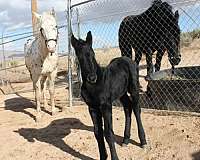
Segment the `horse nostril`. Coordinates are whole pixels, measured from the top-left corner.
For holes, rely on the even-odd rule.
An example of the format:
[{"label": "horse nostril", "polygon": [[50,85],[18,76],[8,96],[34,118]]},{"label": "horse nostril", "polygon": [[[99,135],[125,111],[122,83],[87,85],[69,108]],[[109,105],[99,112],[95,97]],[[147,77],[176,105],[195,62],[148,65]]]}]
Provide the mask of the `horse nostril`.
[{"label": "horse nostril", "polygon": [[88,75],[87,78],[88,81],[92,83],[96,83],[97,77],[96,75]]}]

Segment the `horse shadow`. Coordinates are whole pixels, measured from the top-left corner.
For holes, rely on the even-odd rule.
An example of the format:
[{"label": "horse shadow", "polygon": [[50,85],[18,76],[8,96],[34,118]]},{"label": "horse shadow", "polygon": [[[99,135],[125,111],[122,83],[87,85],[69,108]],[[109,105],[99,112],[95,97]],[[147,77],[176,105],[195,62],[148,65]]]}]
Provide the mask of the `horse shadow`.
[{"label": "horse shadow", "polygon": [[[36,108],[36,105],[33,100],[28,99],[19,95],[19,94],[16,95],[19,97],[16,97],[5,100],[5,110],[10,110],[14,112],[17,112],[22,113],[27,115],[35,120],[35,115],[34,115],[31,113],[27,111],[26,110],[26,109],[31,108]],[[48,114],[51,114],[51,112],[47,110],[43,107],[41,107],[42,111]]]},{"label": "horse shadow", "polygon": [[199,152],[193,153],[192,156],[192,160],[200,160],[200,150]]},{"label": "horse shadow", "polygon": [[[40,129],[30,128],[22,128],[16,131],[13,131],[17,133],[29,142],[35,142],[35,140],[42,142],[44,142],[52,145],[60,149],[65,152],[70,154],[74,157],[78,158],[82,160],[95,160],[92,158],[82,154],[71,147],[65,143],[63,139],[71,133],[71,129],[76,129],[88,131],[93,132],[93,126],[88,126],[82,123],[79,119],[73,118],[62,118],[64,119],[60,119],[52,121],[48,126]],[[121,144],[123,137],[116,135],[115,138],[117,143],[121,145]],[[130,143],[140,146],[138,145],[140,144],[132,140],[130,140]]]}]

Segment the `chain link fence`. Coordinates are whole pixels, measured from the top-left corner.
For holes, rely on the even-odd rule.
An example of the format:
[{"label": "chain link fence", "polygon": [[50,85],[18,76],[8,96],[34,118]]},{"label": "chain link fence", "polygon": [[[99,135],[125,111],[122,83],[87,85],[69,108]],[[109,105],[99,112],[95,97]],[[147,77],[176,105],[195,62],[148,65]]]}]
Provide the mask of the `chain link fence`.
[{"label": "chain link fence", "polygon": [[[30,78],[30,74],[27,69],[25,65],[24,52],[24,46],[23,44],[29,39],[34,39],[33,35],[38,34],[32,32],[32,26],[28,28],[19,28],[18,30],[14,31],[4,31],[4,35],[2,32],[2,37],[0,37],[0,61],[1,59],[0,66],[0,95],[2,91],[5,94],[32,92],[33,90],[32,85],[30,85],[32,82]],[[58,73],[58,77],[56,83],[63,87],[61,84],[65,84],[64,86],[66,86],[67,62],[67,55],[65,46],[67,45],[67,32],[66,30],[67,26],[62,24],[58,24],[59,31],[58,50],[59,56]]]},{"label": "chain link fence", "polygon": [[[96,59],[101,66],[106,66],[114,57],[126,56],[130,57],[139,64],[140,95],[140,103],[143,108],[147,108],[163,110],[184,111],[189,111],[200,112],[200,25],[200,1],[188,0],[172,0],[165,1],[157,0],[153,1],[139,0],[126,0],[122,1],[118,0],[101,0],[78,6],[72,9],[72,32],[78,37],[84,39],[88,31],[91,31],[93,35],[93,48],[96,54]],[[80,88],[73,85],[73,98],[77,97]],[[75,69],[79,70],[76,64]],[[72,81],[78,81],[76,78]]]}]

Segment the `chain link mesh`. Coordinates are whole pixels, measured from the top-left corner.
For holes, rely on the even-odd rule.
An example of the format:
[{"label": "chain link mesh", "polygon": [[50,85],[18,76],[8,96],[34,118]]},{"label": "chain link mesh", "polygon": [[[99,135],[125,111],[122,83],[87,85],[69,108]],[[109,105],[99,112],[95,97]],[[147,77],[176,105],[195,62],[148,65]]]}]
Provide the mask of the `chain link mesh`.
[{"label": "chain link mesh", "polygon": [[[96,59],[101,66],[106,66],[114,57],[127,56],[138,62],[139,66],[140,91],[140,102],[142,107],[165,110],[184,111],[189,111],[200,112],[200,23],[200,1],[184,0],[163,1],[158,0],[152,1],[125,0],[123,1],[104,0],[92,2],[78,7],[72,10],[72,29],[74,34],[79,37],[84,39],[88,31],[92,31],[93,37],[93,47],[96,54]],[[175,65],[175,69],[171,68]]]}]

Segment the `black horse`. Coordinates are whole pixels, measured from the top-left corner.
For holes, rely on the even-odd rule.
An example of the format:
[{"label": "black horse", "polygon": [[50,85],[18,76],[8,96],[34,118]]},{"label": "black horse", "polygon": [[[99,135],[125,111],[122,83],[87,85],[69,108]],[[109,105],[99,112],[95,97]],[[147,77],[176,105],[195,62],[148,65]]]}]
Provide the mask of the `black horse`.
[{"label": "black horse", "polygon": [[150,8],[146,10],[146,11],[139,15],[134,15],[128,16],[124,18],[120,25],[119,32],[119,45],[121,52],[122,56],[127,56],[132,58],[132,47],[135,52],[135,60],[138,66],[142,56],[142,52],[146,54],[147,68],[147,78],[153,72],[152,57],[153,52],[157,51],[155,69],[155,71],[159,71],[160,69],[162,57],[165,51],[167,50],[170,63],[174,69],[174,65],[178,65],[181,60],[180,49],[180,29],[178,24],[179,14],[177,10],[174,15],[172,8],[167,2],[163,2],[160,0],[155,0]]},{"label": "black horse", "polygon": [[[108,144],[110,148],[111,156],[112,160],[119,160],[115,149],[113,133],[112,120],[112,102],[119,98],[123,104],[125,115],[126,122],[125,123],[125,128],[123,142],[124,144],[128,144],[130,136],[131,119],[132,109],[135,115],[138,127],[138,132],[141,145],[143,148],[147,144],[143,127],[140,115],[141,111],[138,101],[139,101],[139,78],[137,70],[137,64],[133,62],[130,58],[126,57],[122,57],[113,59],[108,66],[104,68],[99,66],[95,58],[95,54],[92,48],[92,36],[91,31],[87,33],[86,41],[79,39],[78,41],[72,34],[71,41],[73,47],[74,47],[76,55],[78,58],[81,70],[82,78],[83,81],[81,89],[81,95],[86,103],[89,107],[89,112],[91,116],[94,126],[94,133],[98,144],[100,156],[100,160],[104,160],[107,159],[107,154],[104,141],[104,134]],[[130,98],[127,94],[128,91],[130,94]],[[104,123],[104,131],[102,129]]]}]

